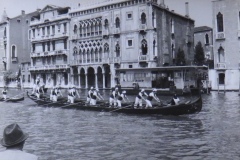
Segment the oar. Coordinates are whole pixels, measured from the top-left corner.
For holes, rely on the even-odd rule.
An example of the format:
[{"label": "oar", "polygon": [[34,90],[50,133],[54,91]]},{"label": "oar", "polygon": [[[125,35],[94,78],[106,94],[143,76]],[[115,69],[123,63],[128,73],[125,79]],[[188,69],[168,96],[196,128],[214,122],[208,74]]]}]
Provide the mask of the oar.
[{"label": "oar", "polygon": [[84,102],[79,102],[77,103],[71,103],[67,105],[60,107],[61,108],[65,108],[69,106],[79,104]]},{"label": "oar", "polygon": [[124,107],[118,108],[109,112],[109,113],[122,109],[126,108],[132,105],[131,103],[130,105],[128,105]]},{"label": "oar", "polygon": [[61,100],[63,101],[58,101],[45,104],[44,104],[41,106],[49,105],[57,103],[62,103],[68,100]]}]

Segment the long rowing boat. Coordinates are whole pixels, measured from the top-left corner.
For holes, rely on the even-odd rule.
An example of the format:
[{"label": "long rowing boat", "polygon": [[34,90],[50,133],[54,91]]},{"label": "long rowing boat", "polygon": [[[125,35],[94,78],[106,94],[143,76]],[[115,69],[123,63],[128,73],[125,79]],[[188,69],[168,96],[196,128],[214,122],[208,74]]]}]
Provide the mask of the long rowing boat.
[{"label": "long rowing boat", "polygon": [[68,103],[66,99],[63,99],[58,102],[53,102],[51,101],[47,98],[42,99],[38,99],[34,96],[33,95],[29,95],[27,91],[27,96],[36,103],[41,106],[47,107],[56,107],[64,109],[76,109],[83,110],[98,111],[103,112],[101,111],[108,112],[115,112],[127,114],[131,114],[148,115],[152,114],[169,115],[177,115],[192,114],[200,112],[202,108],[202,100],[201,96],[198,97],[193,100],[182,103],[178,105],[154,105],[153,108],[139,108],[135,109],[133,106],[133,103],[124,104],[122,108],[117,108],[109,107],[109,105],[107,102],[103,102],[99,103],[98,104],[93,106],[93,105],[86,104],[83,100],[79,100],[72,104]]},{"label": "long rowing boat", "polygon": [[8,97],[5,101],[5,99],[1,97],[0,100],[0,102],[17,102],[25,100],[24,99],[24,95],[23,97],[9,98]]}]

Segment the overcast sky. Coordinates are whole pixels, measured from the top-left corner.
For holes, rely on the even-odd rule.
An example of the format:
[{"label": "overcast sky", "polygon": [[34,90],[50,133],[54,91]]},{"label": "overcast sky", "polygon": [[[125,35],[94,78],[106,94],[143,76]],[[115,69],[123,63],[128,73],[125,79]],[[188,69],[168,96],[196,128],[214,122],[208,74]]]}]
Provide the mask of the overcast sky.
[{"label": "overcast sky", "polygon": [[[25,10],[26,13],[32,12],[36,10],[38,8],[42,9],[44,7],[48,4],[51,4],[63,7],[68,6],[74,8],[80,3],[82,7],[84,5],[89,5],[98,2],[103,1],[107,1],[105,0],[0,0],[0,16],[1,18],[4,9],[5,7],[8,17],[11,18],[15,17],[21,14],[21,10]],[[195,21],[195,25],[196,27],[201,26],[207,26],[212,27],[212,4],[211,0],[165,0],[165,4],[167,5],[170,10],[174,10],[177,14],[178,13],[182,15],[185,15],[185,2],[189,2],[189,10],[190,18],[194,19]]]}]

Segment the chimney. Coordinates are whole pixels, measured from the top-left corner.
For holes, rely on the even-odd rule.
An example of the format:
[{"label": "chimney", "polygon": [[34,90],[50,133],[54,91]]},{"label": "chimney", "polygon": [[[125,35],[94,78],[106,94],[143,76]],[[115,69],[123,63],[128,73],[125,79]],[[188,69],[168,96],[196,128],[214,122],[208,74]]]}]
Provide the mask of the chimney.
[{"label": "chimney", "polygon": [[185,9],[186,15],[184,16],[189,17],[189,7],[188,2],[185,2]]},{"label": "chimney", "polygon": [[22,11],[22,15],[25,15],[25,11],[23,9]]},{"label": "chimney", "polygon": [[165,3],[164,0],[160,0],[160,6],[165,7]]}]

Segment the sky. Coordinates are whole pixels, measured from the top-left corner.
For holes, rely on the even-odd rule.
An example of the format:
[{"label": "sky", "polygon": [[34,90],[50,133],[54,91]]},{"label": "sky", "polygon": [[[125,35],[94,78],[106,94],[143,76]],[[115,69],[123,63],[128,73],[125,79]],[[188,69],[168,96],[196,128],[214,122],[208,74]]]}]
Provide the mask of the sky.
[{"label": "sky", "polygon": [[[56,5],[59,6],[64,7],[68,6],[72,8],[75,8],[80,2],[81,6],[93,4],[97,2],[98,3],[101,1],[107,1],[105,0],[22,0],[24,1],[18,0],[0,0],[0,19],[2,15],[5,8],[7,14],[9,18],[12,18],[17,16],[20,15],[22,10],[25,10],[26,14],[34,11],[38,8],[42,9],[43,8],[48,4]],[[165,4],[169,9],[170,10],[175,10],[173,11],[179,14],[184,15],[185,15],[185,2],[189,2],[189,15],[191,19],[195,20],[195,27],[203,26],[207,26],[212,27],[212,0],[164,0]]]}]

